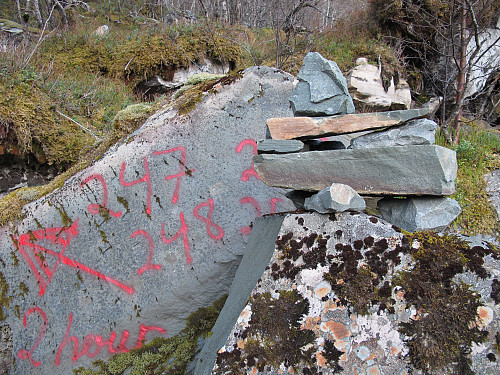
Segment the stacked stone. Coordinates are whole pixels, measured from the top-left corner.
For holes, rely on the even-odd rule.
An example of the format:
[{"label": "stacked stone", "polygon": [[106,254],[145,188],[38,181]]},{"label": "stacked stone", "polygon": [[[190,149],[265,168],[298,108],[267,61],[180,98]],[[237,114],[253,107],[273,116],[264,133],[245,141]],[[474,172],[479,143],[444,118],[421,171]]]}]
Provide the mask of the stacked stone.
[{"label": "stacked stone", "polygon": [[378,209],[384,219],[408,231],[431,229],[440,230],[449,225],[461,211],[457,201],[445,197],[454,193],[457,170],[456,154],[452,150],[434,145],[437,123],[424,118],[429,112],[428,108],[359,114],[354,114],[354,106],[347,90],[346,81],[335,62],[326,60],[318,53],[308,53],[298,76],[299,82],[290,99],[295,118],[272,118],[267,121],[269,138],[258,142],[258,155],[254,156],[255,170],[263,182],[271,186],[293,189],[288,195],[298,207],[323,213],[364,210],[366,206],[363,197],[383,197],[378,202]]}]

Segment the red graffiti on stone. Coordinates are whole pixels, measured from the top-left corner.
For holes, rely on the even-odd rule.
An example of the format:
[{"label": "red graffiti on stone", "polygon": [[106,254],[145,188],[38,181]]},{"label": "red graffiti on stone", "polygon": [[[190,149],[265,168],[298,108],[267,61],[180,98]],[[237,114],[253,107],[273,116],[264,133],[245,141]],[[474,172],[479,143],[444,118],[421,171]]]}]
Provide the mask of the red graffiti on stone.
[{"label": "red graffiti on stone", "polygon": [[[78,219],[69,227],[56,227],[37,230],[20,235],[18,239],[14,241],[23,257],[29,265],[35,275],[39,285],[39,295],[42,296],[45,292],[47,286],[50,282],[54,273],[60,264],[64,264],[82,271],[97,277],[117,286],[129,294],[134,294],[134,289],[75,260],[65,256],[64,253],[72,238],[78,235]],[[47,241],[55,247],[60,247],[59,252],[39,245],[36,241]],[[49,263],[49,260],[54,261],[52,267]]]},{"label": "red graffiti on stone", "polygon": [[126,161],[122,163],[120,174],[120,183],[124,186],[128,187],[140,183],[145,182],[147,186],[147,199],[146,214],[151,214],[151,202],[152,188],[150,172],[148,162],[145,156],[143,159],[144,168],[145,172],[142,178],[130,182],[124,181],[124,177],[126,165]]},{"label": "red graffiti on stone", "polygon": [[137,230],[131,235],[131,239],[139,235],[141,235],[145,237],[149,247],[149,252],[148,259],[145,265],[137,270],[137,273],[141,274],[146,271],[151,270],[159,270],[162,266],[158,264],[151,264],[154,252],[154,244],[151,237],[147,231],[143,230]]},{"label": "red graffiti on stone", "polygon": [[[262,214],[262,210],[261,206],[255,198],[247,196],[249,197],[244,197],[240,199],[240,203],[241,205],[246,204],[248,204],[254,207],[256,211],[256,216],[254,217],[260,217]],[[278,202],[283,202],[283,198],[271,198],[270,201],[270,213],[276,213],[276,207]],[[251,232],[251,228],[250,226],[246,226],[241,228],[241,233],[245,235],[249,235]]]},{"label": "red graffiti on stone", "polygon": [[99,214],[100,210],[104,210],[104,211],[109,213],[112,217],[120,217],[122,212],[121,211],[115,212],[107,208],[108,196],[108,190],[106,182],[102,175],[98,174],[94,174],[86,178],[81,184],[81,186],[88,186],[88,183],[93,180],[97,180],[101,183],[103,190],[103,200],[101,204],[89,204],[88,208],[89,212],[95,214]]},{"label": "red graffiti on stone", "polygon": [[[241,153],[243,148],[248,145],[248,146],[252,147],[253,151],[253,155],[257,155],[257,145],[255,140],[251,139],[246,139],[239,143],[239,144],[236,148],[237,153]],[[242,172],[241,179],[241,181],[248,181],[252,176],[260,180],[260,178],[256,172],[253,163],[252,164],[251,168],[249,168]]]},{"label": "red graffiti on stone", "polygon": [[167,334],[166,330],[158,326],[147,326],[141,323],[139,334],[136,341],[135,346],[131,348],[127,348],[125,344],[130,334],[129,330],[123,330],[121,339],[118,346],[114,348],[114,341],[116,337],[116,333],[112,331],[108,340],[104,340],[101,335],[89,334],[84,338],[81,351],[80,350],[79,339],[74,336],[69,336],[72,324],[72,312],[69,315],[69,322],[63,339],[57,351],[55,361],[55,365],[59,367],[63,350],[68,344],[73,343],[72,360],[76,361],[84,355],[90,358],[97,356],[100,352],[102,348],[106,348],[110,354],[121,353],[125,353],[131,350],[140,348],[145,340],[147,332],[154,331],[158,332],[162,334]]},{"label": "red graffiti on stone", "polygon": [[181,159],[177,159],[179,163],[179,172],[175,174],[166,176],[164,180],[177,179],[176,185],[172,199],[172,203],[176,204],[179,198],[179,193],[181,178],[186,175],[190,175],[196,170],[192,169],[188,169],[186,165],[186,152],[185,147],[179,146],[174,148],[167,150],[153,152],[154,155],[161,155],[175,152],[177,151],[181,151]]},{"label": "red graffiti on stone", "polygon": [[[219,240],[223,238],[224,234],[223,229],[212,221],[212,216],[214,208],[214,202],[211,197],[208,202],[204,202],[197,205],[193,211],[193,215],[198,219],[205,222],[207,234],[214,240]],[[203,207],[209,207],[208,213],[206,218],[201,216],[199,213],[199,209]],[[213,228],[217,233],[212,232]]]},{"label": "red graffiti on stone", "polygon": [[32,357],[33,351],[37,348],[41,341],[46,331],[47,324],[48,322],[47,317],[45,313],[41,308],[37,307],[33,307],[28,310],[25,314],[23,318],[23,323],[24,327],[27,327],[27,317],[36,312],[42,317],[43,322],[37,340],[30,350],[23,349],[19,350],[18,354],[18,358],[22,360],[28,359],[33,366],[36,367],[40,366],[43,363],[40,361],[35,361]]},{"label": "red graffiti on stone", "polygon": [[181,225],[179,230],[172,238],[167,238],[165,234],[165,223],[162,223],[162,227],[161,231],[162,239],[164,243],[169,244],[176,240],[182,235],[184,247],[186,258],[187,263],[190,264],[192,263],[192,259],[190,253],[190,249],[188,240],[187,236],[187,232],[188,228],[185,221],[184,215],[181,211],[180,215],[180,219]]}]

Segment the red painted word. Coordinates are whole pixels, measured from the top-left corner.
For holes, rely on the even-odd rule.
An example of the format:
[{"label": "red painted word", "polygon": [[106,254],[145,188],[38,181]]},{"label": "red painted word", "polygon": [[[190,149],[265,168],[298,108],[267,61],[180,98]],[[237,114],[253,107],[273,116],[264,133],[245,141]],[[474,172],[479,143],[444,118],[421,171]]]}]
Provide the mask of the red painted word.
[{"label": "red painted word", "polygon": [[[14,240],[20,252],[34,273],[39,285],[39,296],[44,294],[47,286],[59,264],[64,264],[82,271],[97,277],[117,286],[129,294],[134,294],[134,289],[79,262],[63,255],[71,239],[78,234],[77,223],[78,225],[78,219],[69,227],[59,227],[49,228],[33,231],[20,235],[18,240]],[[41,240],[46,240],[56,247],[62,247],[59,252],[43,247],[34,242]],[[50,267],[47,260],[50,255],[55,261],[54,265]]]},{"label": "red painted word", "polygon": [[[110,354],[130,352],[130,350],[140,348],[145,340],[147,332],[154,331],[163,334],[168,332],[160,326],[148,326],[141,324],[139,329],[139,333],[134,346],[129,348],[125,345],[130,335],[129,330],[123,330],[120,341],[115,348],[116,332],[112,331],[106,341],[102,336],[97,334],[88,334],[84,339],[80,350],[79,338],[70,335],[73,317],[73,313],[69,313],[69,322],[63,339],[58,348],[55,359],[55,365],[59,366],[64,348],[69,345],[73,344],[72,360],[76,361],[84,355],[90,358],[97,356],[104,347]],[[27,317],[36,312],[42,317],[43,321],[37,340],[30,350],[23,349],[19,350],[17,355],[20,360],[29,360],[32,366],[37,367],[41,365],[42,361],[35,361],[32,356],[34,351],[39,345],[46,332],[46,328],[48,324],[48,320],[44,311],[38,307],[33,307],[26,312],[23,318],[24,327],[27,327]]]},{"label": "red painted word", "polygon": [[134,347],[130,348],[126,348],[125,344],[130,334],[129,330],[123,330],[120,342],[118,346],[114,348],[114,342],[116,338],[116,333],[112,331],[108,340],[104,340],[101,335],[89,334],[84,338],[81,351],[80,351],[78,338],[74,336],[69,336],[72,323],[72,313],[70,313],[68,326],[63,340],[58,348],[55,360],[55,366],[59,365],[63,349],[72,341],[73,347],[72,361],[76,361],[84,355],[90,358],[92,358],[98,355],[102,348],[106,348],[110,354],[130,352],[130,350],[140,348],[145,340],[146,334],[147,332],[152,331],[160,332],[162,334],[167,334],[166,330],[157,326],[148,326],[141,324],[139,334]]},{"label": "red painted word", "polygon": [[[236,151],[241,154],[242,149],[247,145],[252,147],[253,151],[253,155],[257,155],[257,145],[255,140],[251,139],[246,139],[239,143],[240,144],[236,147]],[[244,171],[241,176],[241,181],[248,181],[252,176],[260,180],[260,178],[255,171],[253,163],[252,162],[252,166]]]}]

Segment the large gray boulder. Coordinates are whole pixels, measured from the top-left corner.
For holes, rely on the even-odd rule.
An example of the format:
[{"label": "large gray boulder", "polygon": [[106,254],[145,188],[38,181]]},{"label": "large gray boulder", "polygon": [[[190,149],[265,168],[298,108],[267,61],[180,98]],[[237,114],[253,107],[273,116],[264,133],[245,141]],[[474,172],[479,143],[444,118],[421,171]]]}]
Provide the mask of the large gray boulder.
[{"label": "large gray boulder", "polygon": [[404,125],[397,127],[393,127],[386,130],[382,130],[358,137],[353,139],[349,148],[353,149],[402,146],[411,145],[423,145],[434,144],[435,140],[435,133],[438,126],[434,121],[427,119],[418,119],[409,122]]},{"label": "large gray boulder", "polygon": [[80,366],[88,367],[95,360],[106,359],[113,353],[126,352],[157,336],[175,335],[185,326],[185,317],[202,306],[207,306],[227,292],[244,251],[250,230],[249,224],[258,216],[271,212],[293,209],[280,190],[266,187],[258,178],[252,166],[251,156],[256,153],[256,139],[265,138],[265,119],[277,115],[291,116],[288,99],[293,89],[293,77],[275,69],[254,67],[245,71],[243,77],[209,95],[187,116],[179,116],[171,106],[155,114],[125,142],[114,147],[99,161],[71,178],[57,191],[24,207],[24,220],[0,228],[0,271],[5,278],[10,304],[2,306],[13,337],[13,366],[10,374],[68,374]]},{"label": "large gray boulder", "polygon": [[377,205],[381,213],[382,218],[407,231],[412,232],[419,230],[431,230],[440,231],[446,228],[460,213],[461,209],[457,201],[450,198],[438,197],[412,197],[404,199],[385,198],[379,201]]},{"label": "large gray boulder", "polygon": [[[497,275],[500,268],[500,263],[494,249],[482,242],[474,246],[458,238],[425,233],[413,237],[399,233],[391,224],[367,215],[346,213],[325,215],[315,214],[289,214],[283,219],[265,217],[266,222],[255,226],[248,246],[255,250],[245,254],[230,294],[209,339],[197,361],[195,375],[243,374],[274,375],[285,373],[304,374],[389,374],[422,373],[436,374],[465,372],[492,375],[498,372],[495,334],[500,321],[498,313],[499,296]],[[279,219],[284,221],[278,232]],[[271,234],[278,231],[276,238]]]},{"label": "large gray boulder", "polygon": [[405,146],[400,147],[348,150],[316,151],[279,155],[258,155],[253,158],[256,170],[263,182],[271,186],[308,191],[319,191],[328,187],[334,182],[349,185],[361,195],[449,195],[454,192],[457,169],[456,154],[453,150],[433,145]]},{"label": "large gray boulder", "polygon": [[341,114],[354,113],[354,105],[347,89],[347,85],[346,80],[335,62],[326,59],[316,52],[309,52],[304,59],[302,67],[297,77],[299,81],[290,99],[291,106],[295,116],[319,116]]}]

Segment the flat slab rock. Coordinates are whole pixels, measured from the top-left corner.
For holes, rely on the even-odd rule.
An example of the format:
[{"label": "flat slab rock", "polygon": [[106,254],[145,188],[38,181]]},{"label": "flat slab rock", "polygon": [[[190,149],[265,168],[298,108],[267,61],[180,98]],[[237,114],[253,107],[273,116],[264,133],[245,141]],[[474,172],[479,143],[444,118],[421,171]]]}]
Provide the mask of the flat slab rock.
[{"label": "flat slab rock", "polygon": [[396,111],[356,114],[351,114],[320,118],[302,117],[278,118],[271,118],[267,120],[267,124],[272,139],[277,139],[314,138],[335,135],[345,134],[372,129],[382,128],[402,124],[410,120],[426,116],[429,112],[428,108]]},{"label": "flat slab rock", "polygon": [[456,155],[454,151],[435,145],[422,146],[406,146],[390,148],[380,148],[349,150],[317,151],[280,155],[258,155],[253,158],[256,171],[264,183],[272,186],[298,190],[313,191],[319,191],[328,187],[333,183],[339,183],[349,185],[360,194],[369,195],[451,195],[455,190],[455,182],[457,171]]},{"label": "flat slab rock", "polygon": [[[467,303],[447,308],[442,305],[433,310],[426,305],[421,316],[410,296],[406,295],[395,276],[405,272],[416,278],[423,277],[411,273],[414,263],[412,254],[427,248],[423,243],[406,239],[388,223],[368,215],[343,213],[334,215],[306,214],[290,214],[285,217],[277,238],[273,238],[274,250],[261,255],[257,261],[260,266],[264,256],[268,259],[267,266],[252,291],[233,289],[214,328],[214,336],[207,341],[211,351],[199,359],[195,375],[250,374],[258,375],[299,374],[393,374],[422,373],[415,365],[419,359],[409,345],[405,332],[419,332],[421,336],[412,336],[414,345],[425,345],[431,341],[447,361],[451,354],[446,353],[446,343],[455,341],[457,332],[477,334],[474,327],[484,332],[486,341],[476,346],[470,342],[463,347],[467,354],[462,358],[476,374],[498,374],[498,354],[494,349],[497,326],[500,322],[498,281],[489,276],[500,272],[500,262],[489,255],[480,257],[487,272],[482,279],[470,271],[457,274],[451,283],[455,286],[464,281],[480,298],[477,311],[473,311],[470,322],[451,328],[458,320],[439,314],[460,314],[468,308]],[[230,301],[239,301],[247,299],[239,314],[227,314],[235,305]],[[431,281],[432,287],[442,291],[446,289],[444,281]],[[249,273],[254,267],[253,261],[244,259],[241,263]],[[215,333],[229,325],[225,339]],[[486,243],[480,243],[476,251],[490,251]],[[433,362],[435,373],[448,373]],[[458,373],[455,365],[451,365],[453,373]],[[380,296],[384,303],[375,302]],[[238,269],[238,273],[245,274],[245,270]],[[258,241],[263,247],[269,244]]]}]

